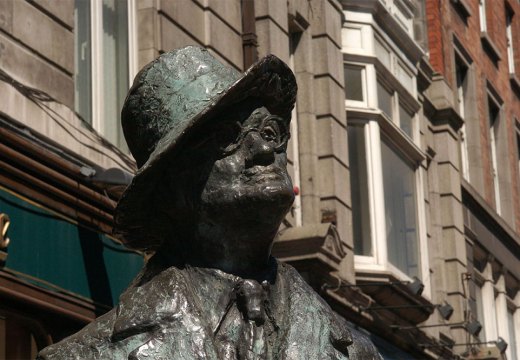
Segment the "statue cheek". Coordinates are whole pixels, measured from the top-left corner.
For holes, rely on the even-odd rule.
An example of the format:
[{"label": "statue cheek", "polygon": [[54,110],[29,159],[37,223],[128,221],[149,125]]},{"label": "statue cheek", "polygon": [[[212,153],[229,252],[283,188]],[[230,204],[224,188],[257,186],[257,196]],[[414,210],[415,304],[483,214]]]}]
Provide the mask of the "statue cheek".
[{"label": "statue cheek", "polygon": [[244,169],[243,162],[239,156],[233,155],[219,160],[215,162],[213,170],[219,177],[219,178],[231,180],[236,176],[240,175]]}]

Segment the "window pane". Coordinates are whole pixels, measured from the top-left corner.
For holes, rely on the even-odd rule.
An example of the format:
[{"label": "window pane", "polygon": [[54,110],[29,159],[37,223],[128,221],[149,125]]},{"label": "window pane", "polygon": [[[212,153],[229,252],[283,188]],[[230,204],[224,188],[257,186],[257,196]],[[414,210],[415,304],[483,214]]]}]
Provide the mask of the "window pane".
[{"label": "window pane", "polygon": [[408,136],[412,138],[413,137],[412,124],[413,116],[406,110],[400,105],[399,109],[400,111],[400,127]]},{"label": "window pane", "polygon": [[362,78],[363,67],[351,65],[345,65],[345,90],[346,98],[350,100],[360,101],[364,101]]},{"label": "window pane", "polygon": [[416,221],[416,207],[415,174],[413,169],[408,165],[387,145],[381,141],[384,190],[386,230],[387,238],[387,249],[389,262],[405,273],[410,276],[419,276],[418,243]]},{"label": "window pane", "polygon": [[75,75],[74,79],[75,87],[74,99],[75,103],[75,110],[84,120],[90,124],[92,123],[91,107],[92,102],[91,97],[91,43],[90,34],[91,30],[90,23],[90,0],[75,0],[74,16],[75,18],[74,42],[75,46]]},{"label": "window pane", "polygon": [[120,123],[120,112],[128,90],[128,77],[129,71],[128,66],[128,12],[126,0],[103,0],[102,8],[103,16],[103,71],[104,75],[103,79],[104,99],[103,135],[114,144],[121,147],[125,144]]},{"label": "window pane", "polygon": [[390,119],[394,118],[392,116],[392,96],[393,94],[389,91],[379,82],[377,82],[377,86],[378,102],[379,107]]},{"label": "window pane", "polygon": [[362,255],[369,256],[373,255],[370,231],[370,219],[368,195],[368,188],[367,169],[365,147],[364,126],[348,126],[349,157],[352,205],[352,222],[354,242],[354,251],[356,255]]}]

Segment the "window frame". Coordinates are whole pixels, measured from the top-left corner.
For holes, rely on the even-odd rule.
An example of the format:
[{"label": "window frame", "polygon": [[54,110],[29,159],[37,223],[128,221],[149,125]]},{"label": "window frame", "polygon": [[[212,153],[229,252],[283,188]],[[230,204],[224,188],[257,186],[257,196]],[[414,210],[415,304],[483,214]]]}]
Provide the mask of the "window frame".
[{"label": "window frame", "polygon": [[486,0],[479,0],[479,24],[481,33],[487,33],[487,23],[486,4]]},{"label": "window frame", "polygon": [[[348,66],[357,67],[361,68],[361,80],[363,100],[362,101],[347,99],[345,93],[345,107],[356,107],[365,108],[369,106],[369,99],[367,85],[369,82],[367,76],[368,76],[367,69],[367,64],[358,62],[348,61],[344,61],[343,64],[344,70]],[[347,86],[346,82],[344,86]],[[345,79],[346,81],[346,76]]]},{"label": "window frame", "polygon": [[[387,73],[382,69],[376,66],[376,87],[379,82],[382,87],[391,93],[391,103],[392,107],[391,112],[392,113],[390,117],[386,116],[387,114],[380,110],[383,116],[388,119],[388,121],[396,125],[398,129],[402,132],[404,136],[410,138],[412,142],[418,142],[419,133],[417,116],[420,106],[410,93],[408,94],[397,86],[394,85],[400,81],[393,76]],[[411,134],[407,134],[401,127],[401,119],[400,110],[402,106],[411,116]],[[376,98],[376,106],[379,110],[379,95],[377,89],[374,98]]]},{"label": "window frame", "polygon": [[[366,177],[368,184],[368,203],[370,218],[366,223],[370,224],[371,255],[354,255],[355,271],[387,273],[398,279],[412,281],[411,277],[389,262],[387,249],[381,145],[382,140],[391,142],[392,148],[397,149],[398,155],[403,161],[411,165],[415,175],[414,180],[416,224],[419,268],[418,273],[425,287],[422,297],[431,298],[431,282],[429,274],[429,263],[427,247],[427,233],[425,195],[424,190],[426,175],[425,176],[426,156],[419,146],[421,140],[419,121],[421,106],[418,100],[417,87],[417,69],[407,56],[376,23],[361,25],[355,45],[343,43],[343,58],[345,63],[364,66],[367,95],[366,104],[354,103],[345,99],[348,126],[363,126],[367,172]],[[378,75],[387,79],[386,86],[394,91],[394,110],[399,108],[399,103],[403,102],[403,107],[413,114],[413,137],[407,135],[394,120],[397,115],[390,119],[378,109],[377,82]],[[358,19],[354,16],[355,21],[344,23],[343,31],[359,26]],[[400,82],[399,71],[404,71],[411,80],[405,85]],[[378,46],[388,55],[384,63],[377,55]]]},{"label": "window frame", "polygon": [[423,192],[424,176],[421,164],[426,157],[416,144],[403,134],[401,129],[399,128],[378,110],[374,111],[347,108],[347,117],[350,124],[356,126],[364,126],[365,144],[365,152],[367,167],[368,193],[370,221],[369,219],[372,252],[371,256],[354,254],[355,266],[357,270],[378,271],[389,271],[402,280],[412,280],[411,277],[391,263],[388,258],[385,211],[381,145],[383,140],[396,151],[397,155],[413,169],[415,176],[414,182],[417,241],[419,265],[419,276],[425,285],[424,297],[430,297],[430,280],[428,276],[429,262],[427,248],[424,194]]},{"label": "window frame", "polygon": [[[102,10],[103,4],[102,0],[90,1],[90,42],[91,64],[91,82],[90,86],[91,90],[91,126],[103,136],[103,129],[104,122],[109,120],[104,118],[104,110],[105,106],[104,102],[103,61],[103,14]],[[127,0],[128,12],[127,16],[128,26],[128,83],[130,87],[134,78],[138,71],[137,20],[137,9],[136,0]]]},{"label": "window frame", "polygon": [[[457,89],[456,93],[457,97],[456,99],[459,115],[464,119],[464,123],[459,130],[460,141],[461,161],[461,173],[463,178],[469,182],[471,177],[470,175],[468,146],[466,128],[466,123],[467,113],[466,109],[467,103],[467,98],[469,91],[469,84],[470,68],[473,61],[455,46],[454,47],[454,78]],[[463,68],[465,73],[459,84],[459,75],[458,68]]]},{"label": "window frame", "polygon": [[[501,121],[503,114],[503,102],[498,96],[488,83],[486,94],[486,119],[488,132],[489,146],[490,161],[493,183],[496,212],[500,215],[502,213],[500,184],[499,177],[499,172],[500,172],[498,160],[498,147],[496,135],[497,129]],[[493,105],[497,110],[496,116],[492,119],[490,118],[491,112],[491,105]]]},{"label": "window frame", "polygon": [[484,337],[481,332],[478,338],[483,342],[490,341],[494,341],[498,339],[497,316],[496,311],[486,311],[486,309],[496,309],[495,283],[493,277],[492,264],[488,262],[481,272],[474,268],[474,284],[481,288],[483,315],[484,319],[477,319],[481,324],[484,330]]},{"label": "window frame", "polygon": [[[511,351],[514,346],[516,356],[518,357],[520,354],[520,292],[519,290],[514,300],[509,297],[506,298],[507,303],[507,307],[508,317],[507,321],[509,321],[509,314],[511,314],[513,323],[514,331],[512,335],[508,328],[508,333],[509,341],[507,341],[508,345],[508,349],[506,349],[508,358],[514,359]],[[515,337],[514,341],[511,341],[513,335]]]},{"label": "window frame", "polygon": [[506,41],[507,51],[508,65],[509,73],[515,75],[515,59],[514,52],[515,54],[514,45],[513,31],[512,29],[514,16],[515,14],[509,6],[506,6]]}]

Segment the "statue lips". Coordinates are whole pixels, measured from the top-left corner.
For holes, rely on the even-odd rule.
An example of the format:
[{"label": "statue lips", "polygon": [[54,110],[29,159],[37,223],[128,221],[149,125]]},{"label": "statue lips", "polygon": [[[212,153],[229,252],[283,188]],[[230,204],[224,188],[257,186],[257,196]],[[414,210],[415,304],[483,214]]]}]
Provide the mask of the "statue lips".
[{"label": "statue lips", "polygon": [[241,178],[245,184],[251,186],[255,189],[253,191],[259,199],[268,200],[269,203],[274,203],[283,208],[289,208],[294,200],[294,194],[289,176],[285,170],[273,164],[272,165],[266,166],[257,165],[246,169],[242,172]]},{"label": "statue lips", "polygon": [[280,181],[284,182],[287,176],[283,170],[276,166],[265,166],[257,165],[250,168],[246,169],[242,172],[247,182],[251,182],[260,183],[267,181]]}]

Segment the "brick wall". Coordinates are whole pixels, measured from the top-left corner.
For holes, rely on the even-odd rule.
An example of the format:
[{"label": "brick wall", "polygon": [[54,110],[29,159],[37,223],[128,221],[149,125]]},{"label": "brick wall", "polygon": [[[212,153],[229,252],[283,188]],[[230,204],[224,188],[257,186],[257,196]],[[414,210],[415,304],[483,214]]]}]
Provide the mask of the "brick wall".
[{"label": "brick wall", "polygon": [[[472,59],[474,64],[476,80],[476,103],[478,107],[480,135],[479,141],[481,145],[480,156],[483,168],[482,175],[483,195],[488,203],[493,207],[495,202],[490,147],[489,128],[487,116],[487,87],[488,82],[496,91],[503,102],[502,125],[505,126],[504,137],[499,139],[506,150],[502,152],[498,162],[510,168],[510,174],[501,179],[501,192],[505,192],[502,200],[511,213],[504,213],[503,217],[516,229],[520,229],[520,213],[518,168],[516,140],[514,134],[514,118],[520,118],[520,102],[519,95],[512,89],[507,61],[506,22],[506,2],[516,14],[513,19],[515,54],[515,64],[520,62],[519,28],[520,24],[520,4],[514,1],[500,0],[488,2],[487,11],[487,28],[488,36],[497,50],[501,58],[496,63],[486,50],[481,39],[479,16],[479,2],[475,0],[467,0],[471,15],[464,20],[451,1],[427,0],[427,14],[429,30],[430,59],[434,69],[444,75],[448,84],[454,89],[454,59],[453,34],[457,37]],[[517,74],[519,69],[516,65]]]}]

